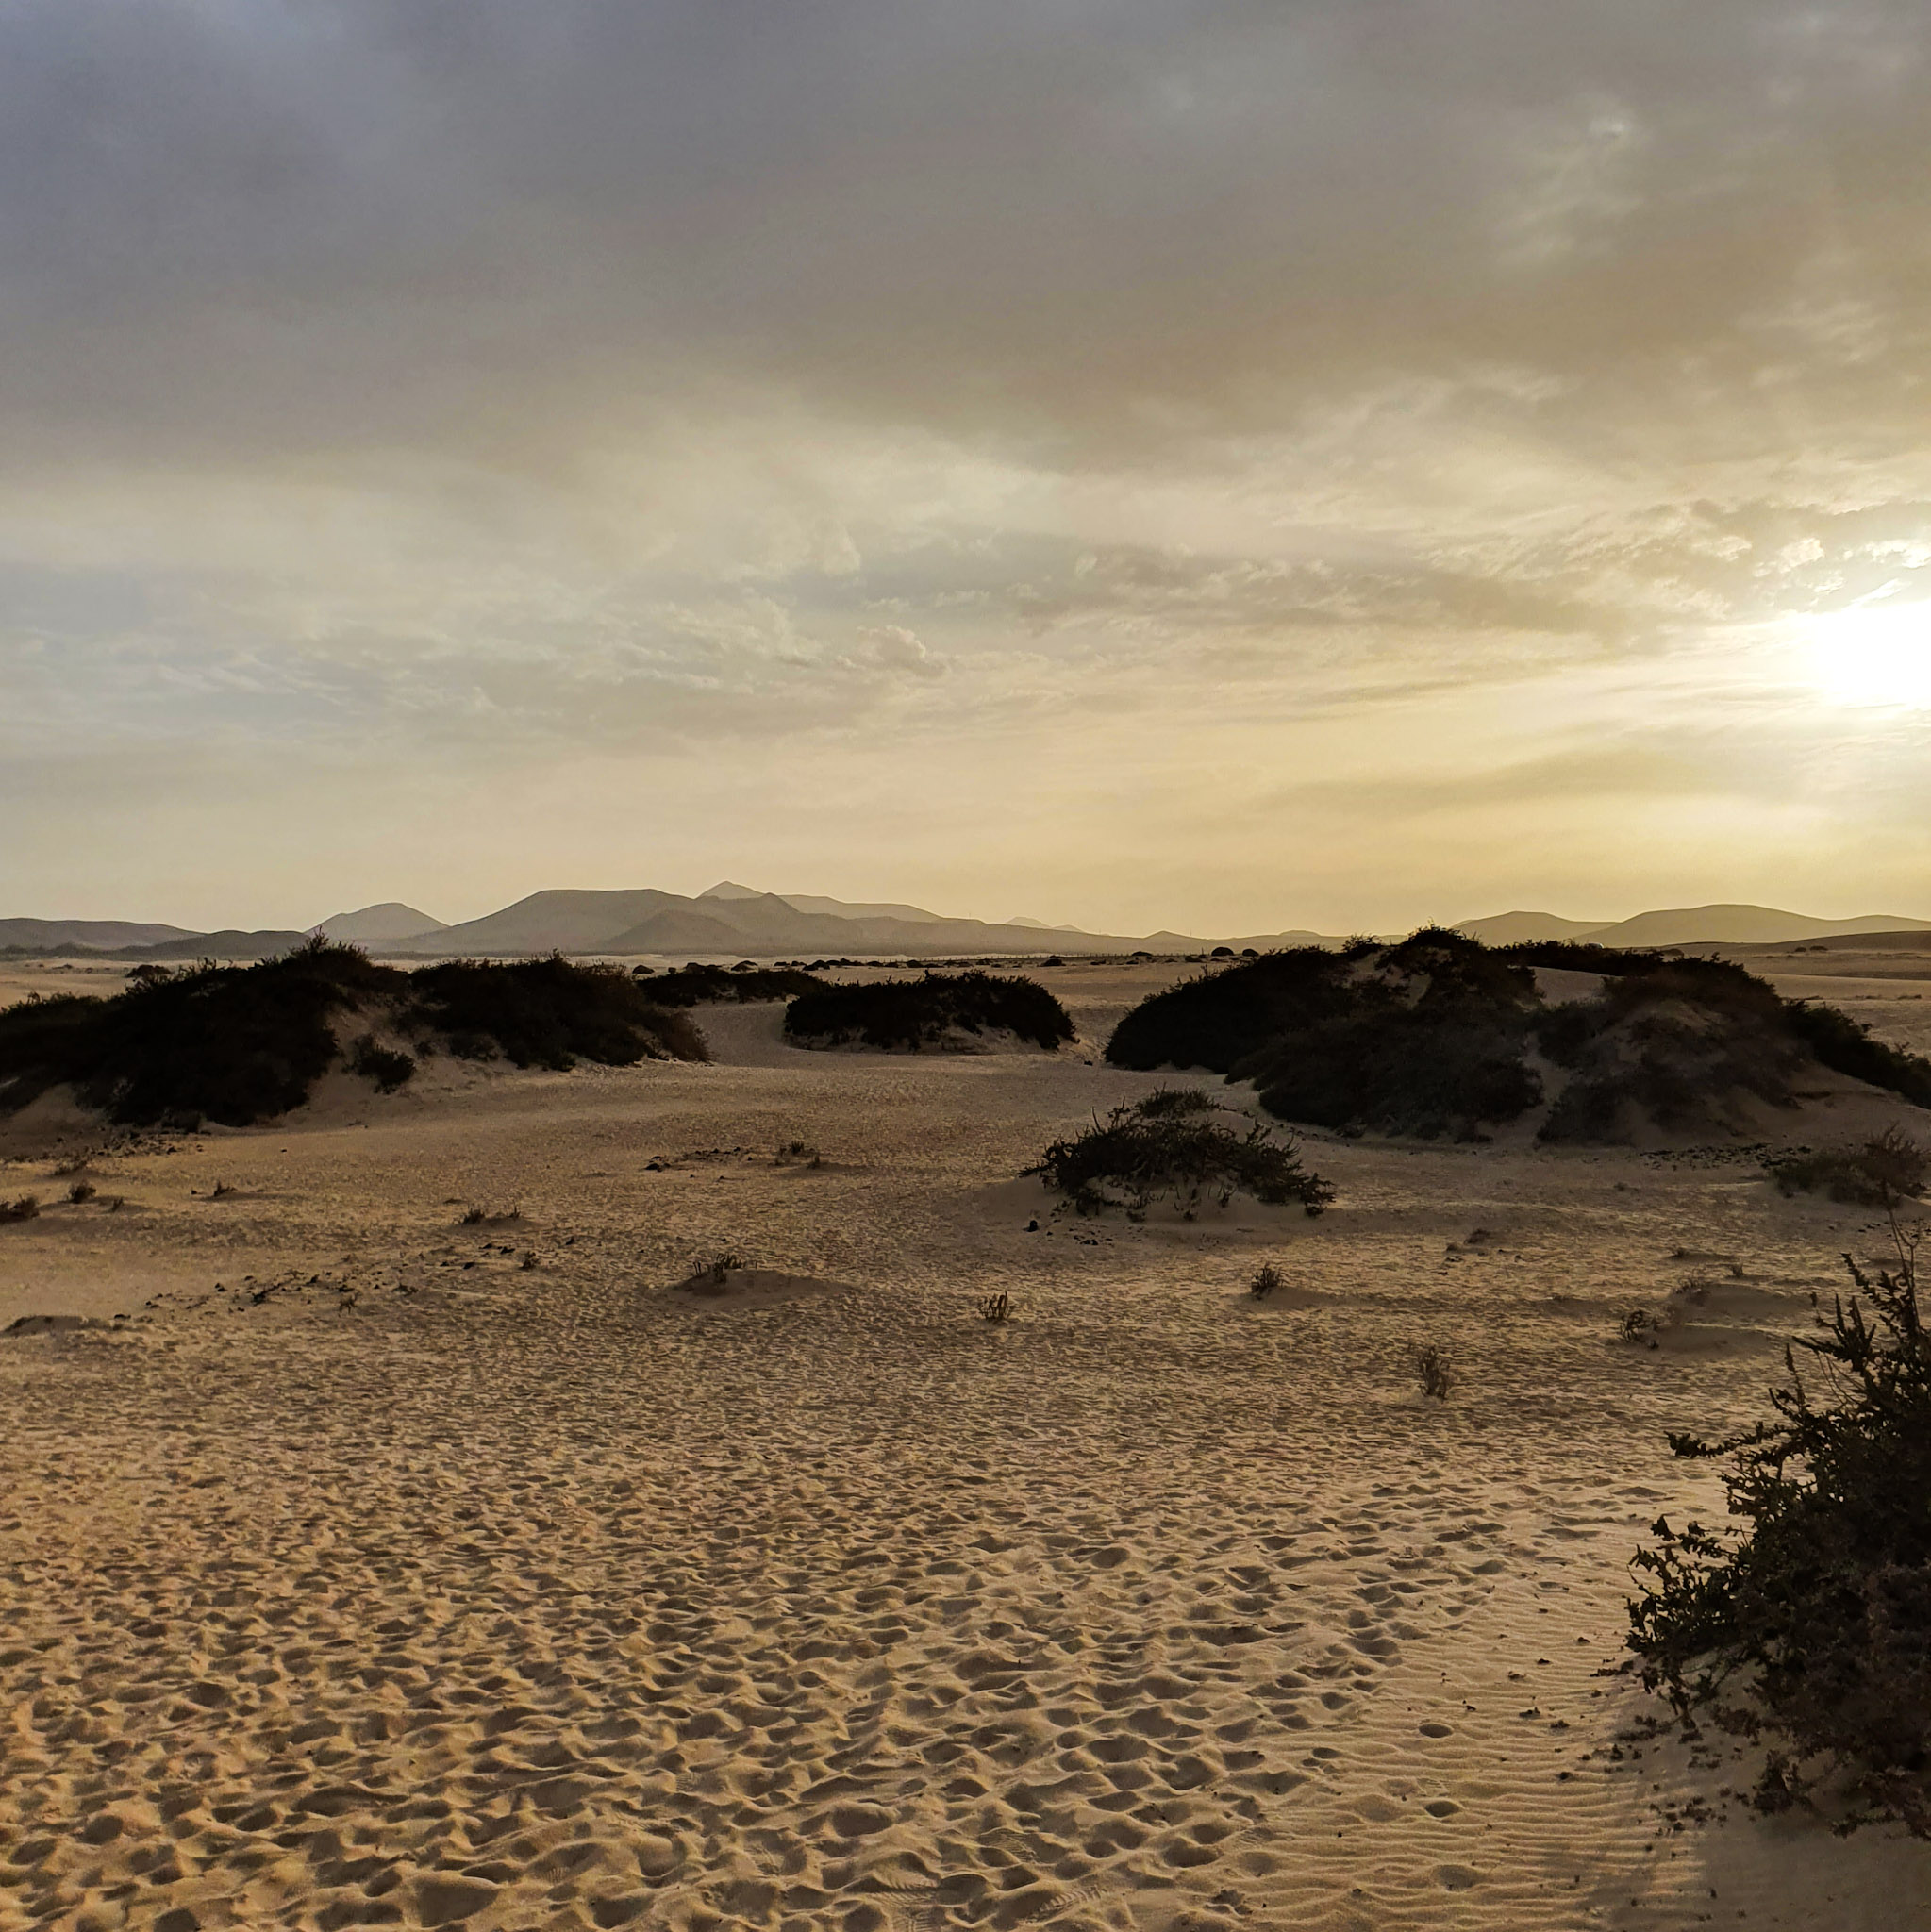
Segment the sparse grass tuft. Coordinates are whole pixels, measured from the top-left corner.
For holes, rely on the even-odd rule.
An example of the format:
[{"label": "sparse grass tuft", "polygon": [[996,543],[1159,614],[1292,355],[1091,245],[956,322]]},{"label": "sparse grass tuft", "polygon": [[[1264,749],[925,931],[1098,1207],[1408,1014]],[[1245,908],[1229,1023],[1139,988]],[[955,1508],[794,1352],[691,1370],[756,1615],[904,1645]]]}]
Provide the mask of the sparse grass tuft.
[{"label": "sparse grass tuft", "polygon": [[41,1211],[38,1198],[32,1195],[24,1195],[9,1202],[0,1202],[0,1224],[25,1222],[37,1218]]},{"label": "sparse grass tuft", "polygon": [[1417,1344],[1411,1349],[1410,1360],[1425,1397],[1444,1402],[1457,1381],[1444,1352],[1435,1343]]},{"label": "sparse grass tuft", "polygon": [[1285,1285],[1285,1280],[1277,1268],[1271,1262],[1264,1262],[1257,1271],[1249,1282],[1248,1292],[1255,1300],[1265,1300]]},{"label": "sparse grass tuft", "polygon": [[1004,1324],[1009,1320],[1011,1309],[1010,1296],[1004,1291],[980,1297],[976,1303],[977,1312],[983,1321],[992,1324]]}]

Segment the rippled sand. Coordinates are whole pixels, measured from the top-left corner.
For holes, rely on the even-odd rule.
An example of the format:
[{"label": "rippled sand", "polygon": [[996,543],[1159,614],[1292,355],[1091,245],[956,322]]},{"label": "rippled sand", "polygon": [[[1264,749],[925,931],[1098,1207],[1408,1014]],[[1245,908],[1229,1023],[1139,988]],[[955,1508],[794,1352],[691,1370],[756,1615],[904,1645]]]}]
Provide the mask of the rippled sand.
[{"label": "rippled sand", "polygon": [[[152,1143],[92,1163],[96,1200],[0,1230],[0,1324],[35,1310],[100,1321],[0,1341],[0,1924],[87,1926],[871,1927],[1903,1927],[1931,1924],[1931,1846],[1740,1812],[1750,1760],[1631,1734],[1650,1707],[1615,1664],[1629,1552],[1657,1512],[1717,1508],[1711,1482],[1668,1457],[1664,1430],[1746,1416],[1861,1218],[1771,1193],[1749,1164],[1721,1158],[1309,1144],[1341,1199],[1320,1222],[1249,1209],[1190,1224],[1073,1222],[1013,1174],[1051,1136],[1155,1084],[1064,1055],[913,1060],[787,1050],[774,1008],[707,1015],[721,1064],[520,1077],[453,1071],[388,1102],[344,1084],[281,1129]],[[1698,1272],[1723,1283],[1656,1352],[1612,1341],[1620,1314]],[[1122,968],[1057,975],[1090,1040],[1144,983]],[[707,1297],[673,1288],[725,1248],[764,1273],[752,1291]],[[1407,1355],[1436,1341],[1461,1378],[1445,1406],[1421,1397]],[[43,1157],[0,1170],[0,1193],[61,1194]],[[1260,1307],[1240,1291],[1260,1258],[1274,1258],[1294,1291]],[[977,1298],[1005,1291],[1012,1322],[980,1321]],[[821,1149],[822,1166],[773,1158],[794,1138]]]}]

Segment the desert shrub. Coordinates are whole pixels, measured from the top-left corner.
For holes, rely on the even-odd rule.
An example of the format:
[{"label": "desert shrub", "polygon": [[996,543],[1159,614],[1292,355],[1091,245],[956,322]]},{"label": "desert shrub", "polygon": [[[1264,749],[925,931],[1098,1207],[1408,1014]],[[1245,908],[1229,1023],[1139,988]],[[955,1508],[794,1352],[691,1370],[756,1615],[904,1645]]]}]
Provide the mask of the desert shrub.
[{"label": "desert shrub", "polygon": [[67,1199],[71,1205],[83,1205],[92,1200],[98,1191],[94,1184],[83,1180],[72,1183],[67,1191]]},{"label": "desert shrub", "polygon": [[1105,1058],[1113,1065],[1146,1072],[1164,1066],[1204,1067],[1225,1075],[1239,1060],[1277,1037],[1347,1011],[1353,1004],[1346,978],[1350,956],[1317,947],[1298,947],[1269,953],[1255,960],[1203,974],[1147,996],[1123,1017],[1108,1041]]},{"label": "desert shrub", "polygon": [[1788,1025],[1823,1064],[1837,1072],[1900,1094],[1916,1105],[1931,1108],[1931,1058],[1877,1041],[1864,1024],[1832,1007],[1810,1002],[1785,1002],[1784,1014]]},{"label": "desert shrub", "polygon": [[[64,996],[0,1010],[0,1112],[17,1109],[55,1085],[72,1084],[81,1100],[126,1125],[198,1125],[204,1118],[240,1127],[300,1106],[338,1054],[336,1024],[344,1013],[379,1013],[418,1029],[448,1034],[451,1050],[487,1057],[500,1051],[518,1064],[569,1065],[573,1056],[626,1064],[645,1057],[705,1058],[702,1039],[687,1017],[659,1009],[623,973],[551,959],[503,965],[463,961],[410,973],[376,964],[353,948],[317,941],[279,957],[246,965],[157,969],[108,999]],[[376,1079],[396,1079],[409,1057],[374,1047],[350,1049],[350,1065]]]},{"label": "desert shrub", "polygon": [[1679,1305],[1672,1304],[1660,1309],[1639,1306],[1627,1309],[1619,1322],[1619,1333],[1624,1341],[1657,1349],[1662,1336],[1672,1333],[1682,1325],[1685,1314]]},{"label": "desert shrub", "polygon": [[396,1091],[412,1078],[416,1069],[416,1060],[409,1054],[381,1047],[371,1035],[363,1035],[356,1041],[349,1054],[348,1064],[351,1072],[373,1082],[383,1094]]},{"label": "desert shrub", "polygon": [[917,980],[892,980],[865,985],[827,987],[792,1000],[783,1022],[786,1036],[803,1044],[861,1044],[884,1050],[942,1047],[958,1034],[1006,1030],[1050,1052],[1075,1037],[1072,1022],[1061,1004],[1036,981],[1021,976],[996,976],[975,969],[954,974],[928,973]]},{"label": "desert shrub", "polygon": [[1009,1295],[1002,1291],[978,1298],[975,1307],[981,1319],[990,1324],[1005,1324],[1010,1319],[1011,1306]]},{"label": "desert shrub", "polygon": [[1083,1214],[1120,1205],[1142,1211],[1158,1198],[1170,1196],[1190,1213],[1208,1193],[1224,1202],[1239,1190],[1273,1206],[1299,1202],[1309,1215],[1318,1215],[1335,1198],[1333,1186],[1302,1167],[1294,1144],[1279,1142],[1257,1122],[1244,1134],[1193,1113],[1145,1115],[1139,1107],[1121,1107],[1074,1138],[1053,1142],[1038,1164],[1025,1170],[1067,1196]]},{"label": "desert shrub", "polygon": [[1135,1104],[1135,1109],[1142,1118],[1153,1119],[1205,1113],[1217,1110],[1218,1103],[1208,1094],[1196,1090],[1158,1088]]},{"label": "desert shrub", "polygon": [[1519,964],[1596,973],[1609,976],[1648,970],[1660,961],[1654,952],[1629,951],[1584,941],[1550,940],[1535,941],[1519,941],[1492,949],[1499,957]]},{"label": "desert shrub", "polygon": [[1752,1099],[1781,1108],[1796,1104],[1795,1082],[1809,1055],[1785,1023],[1785,1004],[1768,984],[1726,962],[1667,958],[1608,983],[1602,998],[1546,1009],[1535,1019],[1536,1036],[1547,1056],[1573,1072],[1539,1136],[1547,1142],[1604,1142],[1627,1139],[1637,1125],[1648,1124],[1669,1131],[1723,1134],[1734,1129],[1739,1103]]},{"label": "desert shrub", "polygon": [[151,976],[107,1000],[67,997],[0,1011],[0,1110],[19,1108],[51,1086],[71,1082],[82,1099],[125,1124],[154,1125],[203,1117],[239,1126],[297,1107],[337,1054],[331,1021],[336,1012],[392,993],[408,976],[373,963],[355,949],[316,941],[283,956],[245,966],[204,965]]},{"label": "desert shrub", "polygon": [[1277,1117],[1350,1131],[1473,1135],[1483,1124],[1513,1119],[1541,1099],[1540,1082],[1525,1063],[1524,1045],[1537,1003],[1531,973],[1459,934],[1431,926],[1390,947],[1364,941],[1332,951],[1319,947],[1285,948],[1151,994],[1124,1018],[1107,1044],[1107,1058],[1123,1066],[1197,1065],[1255,1083],[1263,1107]]},{"label": "desert shrub", "polygon": [[661,978],[646,989],[618,967],[576,964],[556,957],[506,963],[458,960],[419,969],[408,976],[409,1022],[449,1036],[452,1052],[479,1058],[499,1053],[519,1067],[570,1068],[580,1058],[609,1065],[630,1065],[646,1058],[701,1060],[708,1057],[702,1036],[686,1015],[664,1008],[656,999]]},{"label": "desert shrub", "polygon": [[1856,1147],[1815,1152],[1808,1150],[1781,1152],[1765,1157],[1763,1165],[1782,1194],[1789,1198],[1798,1192],[1823,1192],[1840,1203],[1889,1209],[1923,1194],[1931,1173],[1931,1154],[1894,1126]]},{"label": "desert shrub", "polygon": [[1444,1352],[1434,1342],[1415,1345],[1410,1351],[1410,1360],[1424,1395],[1430,1399],[1445,1401],[1455,1384],[1456,1378]]},{"label": "desert shrub", "polygon": [[37,1196],[25,1195],[8,1202],[0,1202],[0,1224],[25,1222],[37,1218],[41,1210]]},{"label": "desert shrub", "polygon": [[1248,1291],[1251,1297],[1257,1300],[1265,1300],[1284,1286],[1285,1282],[1280,1271],[1271,1262],[1263,1262],[1249,1281]]},{"label": "desert shrub", "polygon": [[827,983],[811,973],[791,968],[734,970],[693,962],[683,968],[656,976],[649,989],[649,999],[662,1007],[686,1008],[701,1004],[726,1002],[744,1003],[791,999],[825,989]]},{"label": "desert shrub", "polygon": [[[1660,1517],[1635,1558],[1644,1588],[1629,1605],[1631,1645],[1646,1686],[1665,1693],[1687,1722],[1703,1709],[1729,1730],[1770,1739],[1773,1747],[1756,1801],[1765,1810],[1784,1809],[1803,1792],[1813,1764],[1848,1774],[1854,1804],[1844,1828],[1879,1817],[1899,1818],[1920,1836],[1931,1836],[1931,1348],[1917,1299],[1917,1235],[1892,1219],[1893,1263],[1870,1271],[1846,1255],[1850,1287],[1810,1335],[1786,1346],[1784,1383],[1770,1391],[1775,1418],[1718,1441],[1673,1434],[1673,1453],[1691,1458],[1725,1458],[1728,1511],[1741,1527],[1720,1533],[1692,1520],[1677,1530]],[[1823,1372],[1807,1383],[1799,1357]]]},{"label": "desert shrub", "polygon": [[1523,1060],[1524,1024],[1514,1011],[1487,1011],[1472,1002],[1448,1011],[1390,1002],[1352,1017],[1323,1022],[1239,1063],[1238,1072],[1254,1081],[1263,1107],[1277,1117],[1346,1131],[1366,1129],[1427,1138],[1473,1135],[1484,1124],[1511,1121],[1541,1100],[1541,1082]]}]

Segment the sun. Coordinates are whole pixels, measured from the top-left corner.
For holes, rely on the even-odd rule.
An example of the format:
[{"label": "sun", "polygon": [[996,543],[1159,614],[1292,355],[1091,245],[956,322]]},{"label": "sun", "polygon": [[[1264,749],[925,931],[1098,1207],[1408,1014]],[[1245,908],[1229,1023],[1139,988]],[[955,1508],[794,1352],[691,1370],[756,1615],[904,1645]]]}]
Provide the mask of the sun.
[{"label": "sun", "polygon": [[1931,602],[1863,604],[1807,622],[1803,647],[1807,679],[1827,702],[1850,708],[1931,708]]}]

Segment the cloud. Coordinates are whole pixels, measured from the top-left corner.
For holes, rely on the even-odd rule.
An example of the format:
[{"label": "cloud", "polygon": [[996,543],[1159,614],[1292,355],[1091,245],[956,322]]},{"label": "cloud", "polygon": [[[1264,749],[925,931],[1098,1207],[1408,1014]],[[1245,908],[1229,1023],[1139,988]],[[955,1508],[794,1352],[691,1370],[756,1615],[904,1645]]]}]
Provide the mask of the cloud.
[{"label": "cloud", "polygon": [[[1473,719],[1497,814],[1556,790],[1612,829],[1622,795],[1565,788],[1540,730],[1610,717],[1629,785],[1672,799],[1685,679],[1711,730],[1755,746],[1706,765],[1754,798],[1753,763],[1788,756],[1861,851],[1915,793],[1889,776],[1863,803],[1822,772],[1894,752],[1749,694],[1756,640],[1923,572],[1931,558],[1931,257],[1923,95],[1931,26],[1906,0],[1810,6],[1422,0],[1093,0],[968,9],[926,0],[465,1],[23,0],[0,18],[0,317],[9,348],[0,412],[0,751],[32,764],[54,826],[114,752],[227,771],[236,808],[272,814],[299,774],[408,758],[456,789],[512,760],[562,773],[579,754],[625,761],[641,795],[666,800],[687,753],[757,744],[749,787],[780,798],[830,745],[852,784],[957,783],[952,824],[1005,808],[990,773],[1006,741],[1101,784],[1092,745],[1144,779],[1275,753],[1248,735],[1263,720],[1319,788],[1342,786],[1368,837],[1406,810],[1388,718]],[[1268,871],[1264,817],[1225,866],[1229,897],[1299,890]],[[1517,859],[1497,821],[1440,863],[1501,879]],[[1728,820],[1705,843],[1711,891],[1755,848]],[[1062,875],[999,889],[1116,920]],[[890,827],[874,819],[852,832],[889,869]],[[60,876],[50,832],[31,878]]]}]

